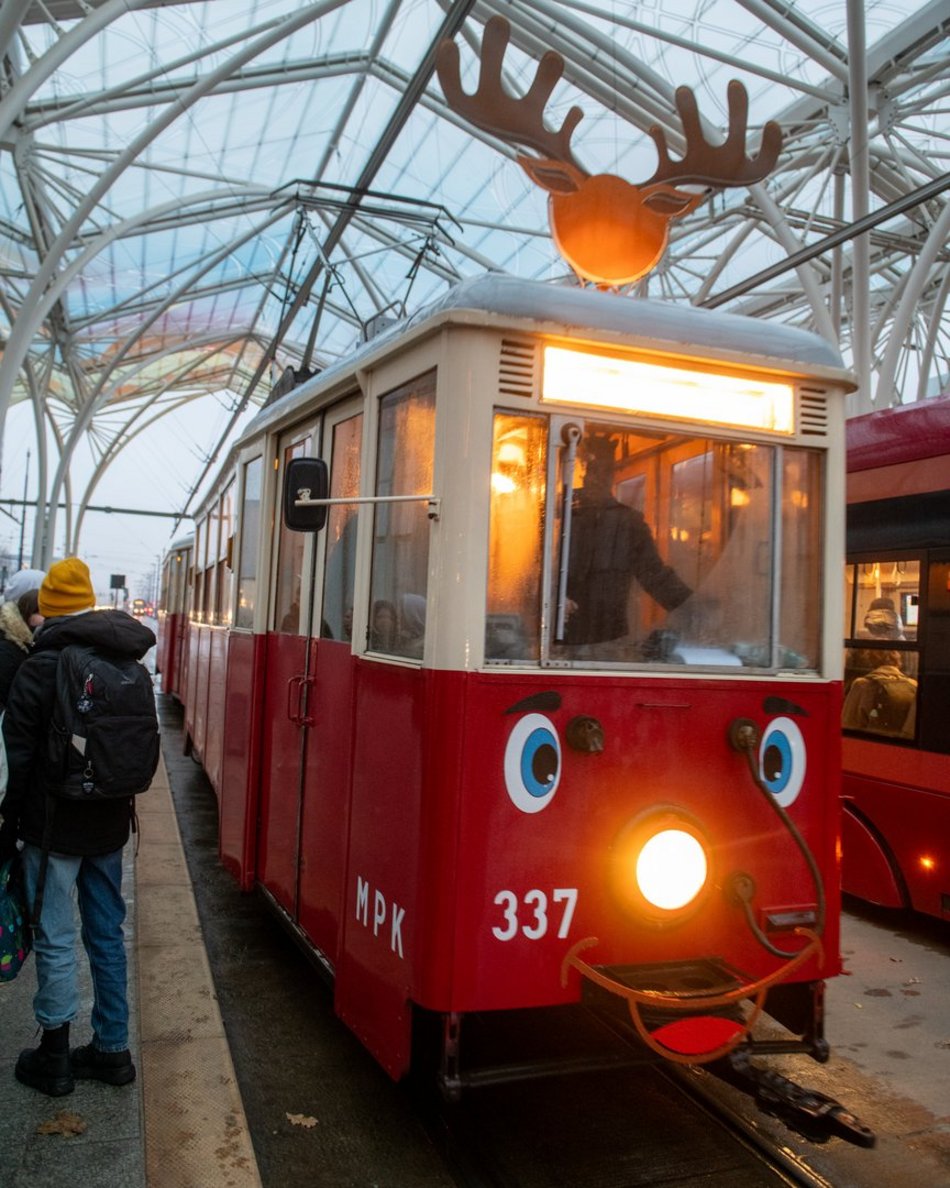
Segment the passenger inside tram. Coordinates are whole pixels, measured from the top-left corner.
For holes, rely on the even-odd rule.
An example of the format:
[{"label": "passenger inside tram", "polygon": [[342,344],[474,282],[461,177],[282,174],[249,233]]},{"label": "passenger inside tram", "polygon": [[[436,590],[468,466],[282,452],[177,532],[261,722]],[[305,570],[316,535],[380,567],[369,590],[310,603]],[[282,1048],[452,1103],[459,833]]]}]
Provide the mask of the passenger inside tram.
[{"label": "passenger inside tram", "polygon": [[397,620],[396,609],[392,602],[381,599],[374,602],[370,634],[370,644],[372,651],[391,652],[395,645],[397,630]]},{"label": "passenger inside tram", "polygon": [[683,604],[694,592],[659,555],[652,533],[641,511],[617,501],[613,492],[615,477],[614,444],[608,437],[592,437],[583,442],[579,455],[584,464],[583,481],[573,497],[567,586],[566,621],[563,642],[568,645],[600,644],[629,634],[627,611],[631,583],[634,579],[667,612]]},{"label": "passenger inside tram", "polygon": [[398,650],[401,655],[412,658],[418,658],[422,655],[425,636],[426,610],[426,599],[420,594],[406,593],[399,596],[398,637],[399,645]]},{"label": "passenger inside tram", "polygon": [[902,738],[914,738],[918,682],[902,671],[902,657],[899,651],[875,650],[864,653],[864,662],[868,667],[865,675],[856,677],[851,683],[842,709],[842,724],[844,728],[864,731]]},{"label": "passenger inside tram", "polygon": [[863,629],[858,635],[869,638],[884,639],[905,639],[902,620],[896,609],[893,599],[889,597],[878,597],[871,602],[864,620]]}]

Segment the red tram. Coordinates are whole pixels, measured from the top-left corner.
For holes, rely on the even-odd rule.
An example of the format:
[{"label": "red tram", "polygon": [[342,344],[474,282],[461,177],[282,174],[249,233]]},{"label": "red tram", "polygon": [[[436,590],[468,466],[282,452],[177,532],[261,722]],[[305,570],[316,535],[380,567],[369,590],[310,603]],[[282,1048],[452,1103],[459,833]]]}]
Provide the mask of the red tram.
[{"label": "red tram", "polygon": [[878,905],[909,908],[950,920],[950,733],[946,721],[950,697],[950,396],[855,417],[847,425],[848,515],[844,634],[847,695],[843,714],[843,889]]},{"label": "red tram", "polygon": [[192,570],[193,536],[174,542],[164,558],[158,613],[158,638],[156,656],[156,671],[161,674],[163,692],[182,700],[183,693],[190,604],[190,577]]},{"label": "red tram", "polygon": [[[468,1014],[574,1004],[590,989],[622,1005],[645,1043],[668,1058],[692,1064],[743,1051],[802,1051],[824,1060],[822,980],[839,972],[840,646],[844,446],[843,396],[854,386],[833,349],[812,334],[717,313],[497,277],[470,282],[266,407],[248,428],[198,515],[190,571],[186,680],[164,659],[163,672],[184,703],[186,731],[218,794],[221,858],[245,889],[260,887],[292,930],[333,975],[335,1009],[394,1078],[408,1071],[414,1018],[442,1021],[444,1084],[465,1082],[462,1021]],[[185,604],[171,573],[161,630],[172,629]],[[764,1040],[751,1030],[763,1007],[785,1027]]]}]

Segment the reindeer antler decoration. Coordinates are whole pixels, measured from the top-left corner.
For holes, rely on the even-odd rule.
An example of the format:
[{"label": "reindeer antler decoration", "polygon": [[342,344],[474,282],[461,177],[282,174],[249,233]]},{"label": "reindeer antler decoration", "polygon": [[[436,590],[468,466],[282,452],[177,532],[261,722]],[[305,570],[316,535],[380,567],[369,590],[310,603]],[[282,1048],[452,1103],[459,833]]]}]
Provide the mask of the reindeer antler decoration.
[{"label": "reindeer antler decoration", "polygon": [[[556,246],[580,277],[607,286],[628,284],[653,269],[667,245],[669,220],[690,213],[712,190],[759,182],[773,169],[782,145],[782,132],[772,120],[764,126],[760,151],[753,158],[746,155],[748,96],[740,81],[728,83],[729,128],[725,143],[712,146],[703,135],[695,96],[687,86],[678,88],[675,96],[687,147],[682,160],[671,159],[662,128],[650,129],[659,157],[657,169],[647,181],[634,185],[612,174],[589,175],[574,158],[569,142],[584,112],[572,106],[557,133],[544,127],[543,112],[563,71],[563,58],[551,50],[542,57],[528,93],[520,99],[506,92],[502,80],[502,64],[511,33],[507,19],[494,16],[484,28],[478,89],[471,96],[462,90],[458,47],[448,39],[439,46],[437,72],[448,106],[465,120],[503,140],[534,150],[539,156],[518,155],[517,160],[536,184],[549,191],[549,219]],[[707,187],[701,192],[679,189],[672,183]]]}]

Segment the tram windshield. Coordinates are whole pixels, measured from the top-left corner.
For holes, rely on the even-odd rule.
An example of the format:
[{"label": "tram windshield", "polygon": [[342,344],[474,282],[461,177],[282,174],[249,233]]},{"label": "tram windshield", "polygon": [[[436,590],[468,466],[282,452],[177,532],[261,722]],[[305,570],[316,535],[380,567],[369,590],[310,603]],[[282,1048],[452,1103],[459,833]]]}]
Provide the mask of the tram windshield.
[{"label": "tram windshield", "polygon": [[486,638],[486,658],[491,662],[621,666],[668,665],[705,668],[814,669],[818,666],[821,594],[820,500],[821,456],[815,451],[639,429],[605,420],[557,418],[498,412],[494,429]]}]

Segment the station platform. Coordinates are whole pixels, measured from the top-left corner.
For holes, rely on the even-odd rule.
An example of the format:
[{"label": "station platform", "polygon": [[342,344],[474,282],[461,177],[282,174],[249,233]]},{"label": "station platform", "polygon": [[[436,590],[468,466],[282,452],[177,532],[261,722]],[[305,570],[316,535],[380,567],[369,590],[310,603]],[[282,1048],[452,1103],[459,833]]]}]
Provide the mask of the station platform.
[{"label": "station platform", "polygon": [[[0,1183],[6,1188],[193,1188],[260,1188],[261,1182],[217,1001],[163,760],[149,793],[138,802],[139,846],[127,845],[124,884],[129,911],[125,930],[129,961],[130,1046],[138,1075],[131,1086],[114,1087],[94,1081],[77,1081],[73,1094],[52,1099],[16,1082],[13,1071],[18,1052],[39,1042],[31,1005],[36,983],[32,957],[13,983],[0,985]],[[71,1030],[72,1046],[88,1042],[92,995],[85,960],[80,960],[82,1006]]]},{"label": "station platform", "polygon": [[[282,948],[269,925],[266,970],[279,969],[280,1000],[268,997],[263,971],[254,969],[245,913],[251,914],[254,897],[242,896],[217,866],[213,791],[192,811],[188,786],[206,783],[197,765],[183,755],[174,720],[162,721],[166,751],[152,790],[139,802],[139,849],[126,848],[131,1038],[138,1079],[126,1088],[79,1081],[73,1094],[55,1100],[19,1084],[12,1073],[17,1054],[38,1041],[31,1006],[36,981],[32,959],[13,983],[0,986],[0,1184],[5,1188],[264,1188],[286,1184],[386,1184],[388,1188],[446,1188],[456,1182],[389,1080],[333,1014],[331,994],[314,994],[314,973],[291,944]],[[828,984],[827,1009],[832,1058],[826,1066],[792,1057],[777,1070],[839,1100],[877,1133],[877,1147],[869,1152],[836,1139],[820,1146],[809,1144],[741,1098],[734,1108],[747,1111],[751,1127],[768,1132],[832,1188],[897,1188],[911,1181],[923,1188],[950,1187],[950,1015],[946,1009],[950,925],[860,909],[842,917],[842,944],[846,973]],[[86,979],[72,1042],[86,1043],[92,992]],[[202,816],[206,869],[194,866],[194,810]],[[213,868],[232,897],[206,911]],[[184,835],[196,883],[193,888],[182,840]]]}]

